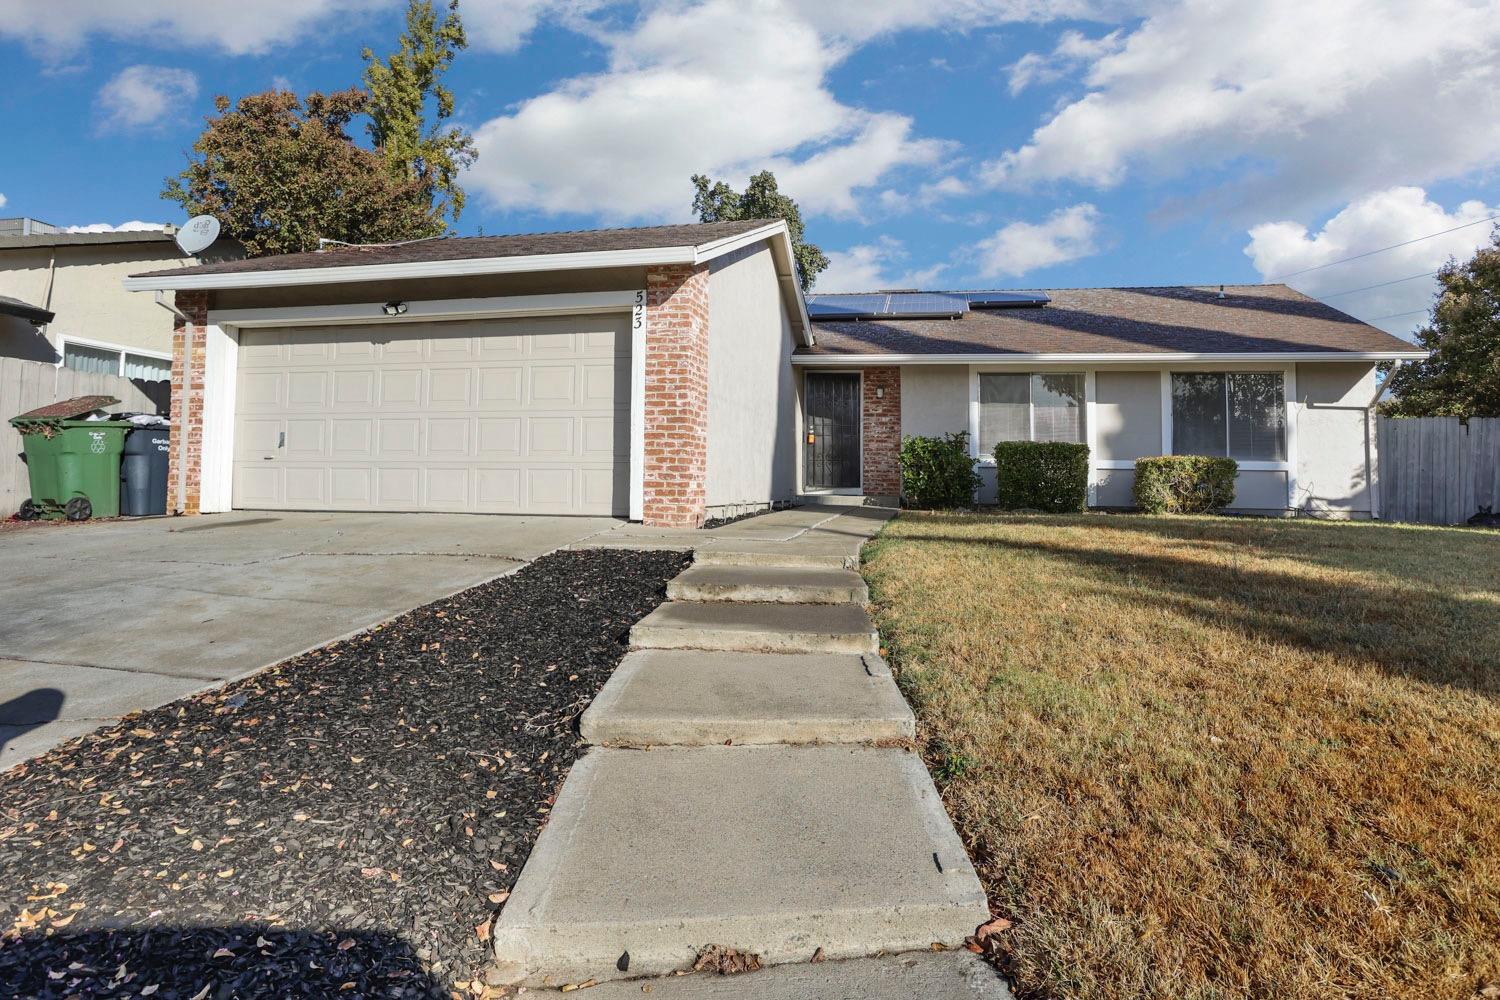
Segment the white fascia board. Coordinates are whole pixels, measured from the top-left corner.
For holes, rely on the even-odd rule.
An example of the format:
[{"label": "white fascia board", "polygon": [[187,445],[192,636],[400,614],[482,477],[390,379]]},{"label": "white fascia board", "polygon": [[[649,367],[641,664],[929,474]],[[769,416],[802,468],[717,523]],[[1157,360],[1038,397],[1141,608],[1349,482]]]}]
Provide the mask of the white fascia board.
[{"label": "white fascia board", "polygon": [[395,264],[356,265],[253,272],[194,274],[189,269],[180,274],[127,278],[122,282],[127,291],[184,290],[210,290],[281,287],[374,281],[403,280],[657,265],[697,263],[698,247],[677,247],[560,254],[411,262]]},{"label": "white fascia board", "polygon": [[546,315],[618,312],[631,310],[639,291],[615,291],[549,294],[437,300],[413,300],[405,302],[408,311],[398,316],[387,316],[383,311],[384,303],[376,302],[333,305],[211,310],[207,318],[212,325],[245,328],[315,325],[392,324],[449,320],[518,317]]},{"label": "white fascia board", "polygon": [[785,222],[776,222],[749,232],[702,245],[599,251],[559,254],[455,259],[242,272],[195,274],[190,267],[179,274],[127,278],[122,282],[127,291],[263,288],[389,280],[399,280],[660,265],[704,263],[740,247],[786,231]]},{"label": "white fascia board", "polygon": [[1247,353],[1021,354],[861,354],[839,355],[793,355],[792,363],[797,366],[841,366],[951,364],[990,365],[1079,364],[1112,364],[1151,367],[1166,364],[1189,363],[1257,363],[1334,362],[1338,361],[1373,362],[1401,360],[1419,360],[1427,357],[1427,352],[1254,352]]}]

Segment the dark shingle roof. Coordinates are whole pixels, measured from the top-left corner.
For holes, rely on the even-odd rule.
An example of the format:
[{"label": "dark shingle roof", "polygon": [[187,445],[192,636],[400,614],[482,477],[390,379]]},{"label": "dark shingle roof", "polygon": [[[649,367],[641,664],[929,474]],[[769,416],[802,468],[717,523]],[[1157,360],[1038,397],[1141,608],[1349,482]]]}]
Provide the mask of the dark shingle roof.
[{"label": "dark shingle roof", "polygon": [[138,277],[227,274],[490,258],[532,256],[704,245],[763,227],[773,220],[744,220],[740,221],[473,237],[446,237],[400,244],[356,247],[337,247],[323,251],[270,256],[134,275]]},{"label": "dark shingle roof", "polygon": [[0,313],[13,316],[39,324],[50,323],[54,318],[54,314],[48,310],[9,296],[0,295]]},{"label": "dark shingle roof", "polygon": [[958,319],[896,319],[853,321],[816,321],[813,325],[817,345],[796,351],[803,356],[991,354],[1138,354],[1169,353],[1412,352],[1415,346],[1281,284],[1225,286],[1223,300],[1217,287],[1168,287],[1047,289],[1052,302],[1041,308],[972,310]]}]

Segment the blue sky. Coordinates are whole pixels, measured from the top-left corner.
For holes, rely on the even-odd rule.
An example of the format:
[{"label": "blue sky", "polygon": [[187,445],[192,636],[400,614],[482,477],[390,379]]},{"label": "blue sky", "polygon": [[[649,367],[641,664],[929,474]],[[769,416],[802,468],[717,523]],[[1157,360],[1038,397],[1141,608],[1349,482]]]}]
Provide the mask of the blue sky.
[{"label": "blue sky", "polygon": [[[1290,283],[1397,333],[1412,330],[1432,295],[1431,270],[1487,240],[1500,197],[1500,0],[1294,0],[1116,3],[1105,0],[485,0],[464,0],[472,44],[450,75],[461,118],[480,140],[462,235],[686,220],[694,171],[738,181],[768,166],[803,206],[810,237],[834,257],[821,290],[903,286],[1004,287],[1255,282],[1314,267]],[[175,221],[179,211],[157,197],[164,177],[180,169],[216,92],[236,96],[269,88],[332,89],[358,82],[361,46],[387,51],[398,35],[404,0],[66,0],[0,0],[0,123],[26,143],[0,167],[0,212],[75,226]],[[1344,265],[1320,264],[1458,226],[1458,231]]]}]

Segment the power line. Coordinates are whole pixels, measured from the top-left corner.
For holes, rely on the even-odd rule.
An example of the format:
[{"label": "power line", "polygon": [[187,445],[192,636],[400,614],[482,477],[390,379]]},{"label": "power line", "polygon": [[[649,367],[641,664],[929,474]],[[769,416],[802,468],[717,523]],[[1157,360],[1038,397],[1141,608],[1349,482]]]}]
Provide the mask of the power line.
[{"label": "power line", "polygon": [[1373,323],[1389,319],[1429,312],[1429,310],[1425,308],[1387,315],[1362,321],[1366,323]]},{"label": "power line", "polygon": [[1268,282],[1276,282],[1292,277],[1366,257],[1419,242],[1474,226],[1500,219],[1500,213],[1487,218],[1377,249],[1274,277],[1265,279]]},{"label": "power line", "polygon": [[1433,276],[1439,273],[1437,270],[1420,274],[1343,291],[1319,296],[1320,300],[1376,289],[1425,277]]}]

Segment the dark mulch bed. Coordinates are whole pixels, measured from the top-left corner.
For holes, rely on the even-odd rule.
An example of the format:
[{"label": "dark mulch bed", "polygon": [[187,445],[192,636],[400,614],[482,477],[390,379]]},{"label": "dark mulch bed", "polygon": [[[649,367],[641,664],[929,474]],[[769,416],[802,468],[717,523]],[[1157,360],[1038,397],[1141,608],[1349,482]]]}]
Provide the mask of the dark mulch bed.
[{"label": "dark mulch bed", "polygon": [[663,600],[665,583],[687,564],[682,553],[597,551],[554,553],[507,577],[412,612],[378,629],[310,653],[218,691],[146,712],[0,775],[0,995],[196,997],[448,996],[482,974],[489,957],[482,931],[520,871],[564,774],[580,750],[575,720],[623,656],[629,627]]}]

